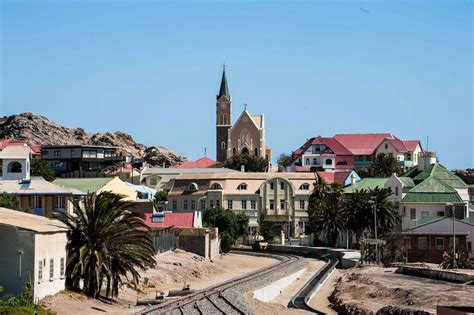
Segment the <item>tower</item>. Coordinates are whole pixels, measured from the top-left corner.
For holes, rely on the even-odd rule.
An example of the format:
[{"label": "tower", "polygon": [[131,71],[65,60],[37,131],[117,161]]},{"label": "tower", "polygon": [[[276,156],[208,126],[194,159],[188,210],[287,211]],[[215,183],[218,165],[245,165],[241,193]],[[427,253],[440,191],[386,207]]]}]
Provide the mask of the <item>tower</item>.
[{"label": "tower", "polygon": [[226,160],[226,156],[228,140],[228,131],[231,127],[232,120],[231,117],[231,97],[229,93],[225,69],[225,64],[223,67],[223,72],[220,86],[219,93],[216,97],[216,161],[221,162]]}]

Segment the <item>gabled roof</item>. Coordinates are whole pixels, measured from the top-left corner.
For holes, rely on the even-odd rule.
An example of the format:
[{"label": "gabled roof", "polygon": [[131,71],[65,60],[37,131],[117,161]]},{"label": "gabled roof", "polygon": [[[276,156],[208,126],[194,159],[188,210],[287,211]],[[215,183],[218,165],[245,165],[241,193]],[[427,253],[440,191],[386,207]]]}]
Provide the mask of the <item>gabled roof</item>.
[{"label": "gabled roof", "polygon": [[297,150],[292,155],[290,163],[292,163],[305,152],[312,145],[320,144],[324,145],[330,149],[334,154],[339,155],[352,155],[352,153],[345,147],[334,138],[330,138],[318,136],[310,139]]},{"label": "gabled roof", "polygon": [[23,145],[9,145],[4,148],[0,152],[0,159],[28,159],[32,151],[30,147],[25,144]]},{"label": "gabled roof", "polygon": [[450,202],[455,203],[459,203],[464,202],[456,191],[456,190],[444,183],[440,180],[433,177],[430,177],[425,180],[410,190],[404,197],[402,201],[408,203],[408,202],[421,203],[446,203]]},{"label": "gabled roof", "polygon": [[345,180],[346,180],[351,173],[352,172],[317,172],[317,175],[322,178],[329,184],[338,183],[336,184],[344,185]]},{"label": "gabled roof", "polygon": [[438,163],[436,163],[431,165],[421,172],[418,171],[414,168],[402,176],[412,177],[415,182],[422,181],[430,177],[433,177],[442,181],[446,184],[453,188],[467,188],[467,186],[462,179],[457,176],[445,168],[445,167]]},{"label": "gabled roof", "polygon": [[398,177],[399,180],[403,183],[404,187],[409,188],[415,187],[415,183],[414,182],[411,178],[407,177]]},{"label": "gabled roof", "polygon": [[33,177],[28,181],[23,182],[16,180],[0,180],[0,193],[6,192],[7,193],[13,193],[19,195],[35,195],[39,194],[48,195],[75,195],[78,193],[70,189],[65,188],[45,180],[41,177]]},{"label": "gabled roof", "polygon": [[356,189],[357,190],[365,189],[384,188],[385,183],[387,182],[389,178],[364,178],[359,181],[353,185],[347,186],[344,190],[345,193],[354,193]]},{"label": "gabled roof", "polygon": [[[452,221],[452,217],[440,216],[442,217],[436,216],[437,217],[429,216],[427,217],[423,217],[419,219],[415,220],[411,220],[405,221],[402,222],[402,229],[405,230],[413,230],[421,227],[427,225],[440,221],[444,220],[448,220]],[[467,224],[469,226],[474,227],[474,226],[464,219],[460,220],[456,218],[455,220],[463,224]]]},{"label": "gabled roof", "polygon": [[67,188],[76,189],[85,193],[92,193],[97,191],[103,187],[112,180],[115,179],[112,177],[108,177],[106,178],[59,178],[53,181],[54,184]]},{"label": "gabled roof", "polygon": [[411,152],[415,151],[418,145],[419,145],[421,149],[421,144],[419,140],[402,140],[402,141],[404,145],[407,150],[407,151]]},{"label": "gabled roof", "polygon": [[49,219],[45,217],[0,207],[0,225],[4,225],[13,226],[23,229],[32,231],[40,233],[63,232],[67,232],[68,228],[62,222],[53,219]]},{"label": "gabled roof", "polygon": [[176,167],[177,168],[208,168],[216,164],[216,161],[213,160],[206,157],[204,157],[195,161],[188,161]]},{"label": "gabled roof", "polygon": [[387,138],[395,148],[401,152],[405,152],[406,150],[401,140],[395,137],[389,133],[369,133],[367,134],[337,134],[333,137],[345,147],[354,155],[369,155],[373,154],[379,145]]},{"label": "gabled roof", "polygon": [[[2,139],[4,140],[0,140],[0,151],[7,147],[8,146],[27,146],[27,144],[25,141],[9,139]],[[41,154],[41,147],[37,145],[29,145],[29,146],[31,149],[33,154]]]}]

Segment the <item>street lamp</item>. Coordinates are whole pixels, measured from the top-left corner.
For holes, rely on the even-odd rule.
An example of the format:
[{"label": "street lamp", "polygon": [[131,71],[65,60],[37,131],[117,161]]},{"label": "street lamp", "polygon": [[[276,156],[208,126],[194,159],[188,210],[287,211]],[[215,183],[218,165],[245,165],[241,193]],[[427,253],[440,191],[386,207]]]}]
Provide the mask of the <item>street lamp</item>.
[{"label": "street lamp", "polygon": [[376,205],[376,197],[374,196],[372,196],[368,202],[369,204],[373,205],[374,219],[374,231],[376,244],[376,259],[377,265],[379,262],[379,256],[378,243],[377,224]]},{"label": "street lamp", "polygon": [[457,268],[457,263],[456,258],[457,260],[456,253],[456,243],[455,224],[455,209],[454,204],[450,203],[446,203],[446,206],[450,207],[452,214],[453,232],[453,258],[452,256],[453,262],[453,269]]}]

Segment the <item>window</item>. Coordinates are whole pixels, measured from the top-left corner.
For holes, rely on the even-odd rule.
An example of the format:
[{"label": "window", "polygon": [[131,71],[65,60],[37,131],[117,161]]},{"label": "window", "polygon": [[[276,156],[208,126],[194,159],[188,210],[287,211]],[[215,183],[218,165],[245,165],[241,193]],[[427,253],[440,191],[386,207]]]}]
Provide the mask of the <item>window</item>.
[{"label": "window", "polygon": [[422,236],[424,237],[418,237],[418,250],[427,250],[428,248],[428,240],[426,236]]},{"label": "window", "polygon": [[343,160],[341,161],[339,161],[335,164],[338,165],[347,165],[348,164],[347,161]]},{"label": "window", "polygon": [[301,190],[308,190],[310,189],[310,185],[307,183],[303,183],[300,187]]},{"label": "window", "polygon": [[254,151],[254,156],[258,156],[258,148],[255,148]]},{"label": "window", "polygon": [[150,186],[156,186],[157,184],[157,178],[155,177],[151,177],[150,180]]},{"label": "window", "polygon": [[70,152],[71,157],[72,157],[76,154],[75,153],[74,149],[71,149]]},{"label": "window", "polygon": [[236,155],[236,148],[234,146],[233,151],[233,155]]},{"label": "window", "polygon": [[275,206],[274,208],[274,200],[272,199],[270,199],[269,204],[270,210],[274,210]]},{"label": "window", "polygon": [[410,218],[411,220],[415,220],[416,218],[416,210],[415,208],[411,208],[410,211]]},{"label": "window", "polygon": [[204,210],[206,207],[206,200],[205,199],[201,199],[200,204],[202,205],[200,205],[202,210]]},{"label": "window", "polygon": [[188,209],[188,200],[183,200],[183,209],[186,210]]},{"label": "window", "polygon": [[247,200],[242,200],[241,203],[242,209],[245,210],[247,209]]},{"label": "window", "polygon": [[305,165],[310,165],[309,158],[306,158],[305,161]]},{"label": "window", "polygon": [[388,145],[389,144],[385,143],[385,149],[388,149]]},{"label": "window", "polygon": [[209,204],[211,209],[214,208],[214,200],[210,200],[210,203]]},{"label": "window", "polygon": [[191,210],[195,210],[196,208],[196,201],[195,200],[191,200]]},{"label": "window", "polygon": [[55,150],[54,152],[54,156],[57,157],[61,156],[61,151],[59,150]]},{"label": "window", "polygon": [[285,185],[284,182],[280,182],[280,189],[283,190],[285,189]]},{"label": "window", "polygon": [[198,190],[198,187],[196,183],[191,183],[192,184],[189,184],[187,189],[189,190],[187,191],[193,192]]},{"label": "window", "polygon": [[172,201],[172,210],[177,210],[177,200],[175,199],[173,200]]},{"label": "window", "polygon": [[406,249],[411,249],[411,241],[409,237],[404,237],[403,239],[403,243]]},{"label": "window", "polygon": [[58,210],[56,209],[62,210],[66,209],[66,197],[64,196],[54,196],[53,201],[53,209]]},{"label": "window", "polygon": [[326,159],[325,162],[326,165],[331,165],[332,163],[332,159]]},{"label": "window", "polygon": [[470,242],[467,242],[467,250],[468,252],[472,252],[472,242],[468,241]]},{"label": "window", "polygon": [[436,249],[439,250],[444,250],[444,238],[441,237],[437,237],[436,240]]},{"label": "window", "polygon": [[272,181],[270,184],[270,190],[274,190],[274,184]]},{"label": "window", "polygon": [[241,183],[240,185],[239,183],[238,190],[247,190],[247,184],[245,183]]},{"label": "window", "polygon": [[112,157],[116,156],[116,152],[113,150],[105,150],[104,153],[104,157]]},{"label": "window", "polygon": [[306,209],[305,208],[305,200],[300,200],[299,203],[299,208],[302,210]]},{"label": "window", "polygon": [[224,150],[226,149],[226,144],[223,140],[223,142],[221,142],[221,149]]},{"label": "window", "polygon": [[252,210],[256,210],[256,202],[257,204],[256,200],[251,200],[251,208]]},{"label": "window", "polygon": [[41,282],[43,279],[43,262],[44,261],[40,260],[38,262],[38,282]]},{"label": "window", "polygon": [[83,158],[97,158],[97,150],[83,150],[82,155]]},{"label": "window", "polygon": [[286,203],[284,199],[280,199],[280,209],[283,210],[286,208]]},{"label": "window", "polygon": [[22,171],[22,167],[21,163],[14,161],[9,163],[7,168],[9,173],[21,173]]},{"label": "window", "polygon": [[61,278],[64,277],[65,273],[65,258],[61,258],[60,263],[60,276]]},{"label": "window", "polygon": [[30,199],[30,208],[35,209],[42,209],[42,197],[40,196],[31,196]]},{"label": "window", "polygon": [[398,196],[399,194],[399,188],[397,185],[395,188],[395,195]]},{"label": "window", "polygon": [[54,278],[54,259],[50,259],[49,268],[49,278],[52,279]]},{"label": "window", "polygon": [[442,217],[443,217],[445,213],[443,212],[445,211],[438,211],[437,214],[437,216]]},{"label": "window", "polygon": [[231,210],[233,209],[233,201],[231,200],[227,200],[227,208]]},{"label": "window", "polygon": [[215,183],[211,185],[211,189],[215,190],[219,190],[223,189],[221,185],[219,183]]},{"label": "window", "polygon": [[428,217],[429,215],[429,211],[422,211],[421,214],[422,219],[424,217]]},{"label": "window", "polygon": [[317,165],[317,159],[315,158],[313,158],[312,163],[313,165]]},{"label": "window", "polygon": [[49,153],[49,151],[47,150],[42,150],[41,153],[42,156],[47,156]]},{"label": "window", "polygon": [[220,201],[218,198],[216,201],[216,208],[220,208],[221,204],[220,205]]}]

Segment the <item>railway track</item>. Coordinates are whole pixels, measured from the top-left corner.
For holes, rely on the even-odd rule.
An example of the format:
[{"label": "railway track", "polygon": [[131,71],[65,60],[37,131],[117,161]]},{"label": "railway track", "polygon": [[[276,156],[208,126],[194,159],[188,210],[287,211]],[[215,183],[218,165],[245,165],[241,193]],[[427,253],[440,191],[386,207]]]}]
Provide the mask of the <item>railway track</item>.
[{"label": "railway track", "polygon": [[226,296],[227,291],[236,287],[264,277],[296,262],[302,258],[299,256],[288,254],[268,254],[244,252],[238,251],[243,254],[258,255],[275,258],[281,261],[271,266],[260,269],[256,272],[250,273],[239,278],[230,280],[225,282],[191,294],[175,300],[164,302],[158,305],[151,306],[142,311],[141,314],[168,314],[172,315],[177,314],[245,314],[252,312],[244,306]]}]

